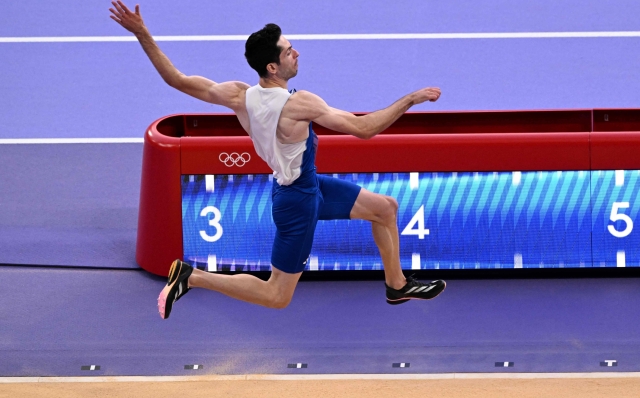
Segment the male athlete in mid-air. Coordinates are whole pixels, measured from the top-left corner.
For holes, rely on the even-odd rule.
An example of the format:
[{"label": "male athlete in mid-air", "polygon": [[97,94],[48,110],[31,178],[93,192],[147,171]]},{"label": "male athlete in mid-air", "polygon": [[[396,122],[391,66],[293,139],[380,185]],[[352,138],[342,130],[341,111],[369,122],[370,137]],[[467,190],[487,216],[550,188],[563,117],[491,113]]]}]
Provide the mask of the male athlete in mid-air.
[{"label": "male athlete in mid-air", "polygon": [[259,74],[259,83],[253,86],[237,81],[218,83],[199,76],[187,76],[178,71],[156,44],[143,22],[138,5],[132,13],[122,1],[112,2],[111,18],[136,36],[145,52],[165,82],[174,88],[200,100],[227,107],[234,111],[244,129],[252,139],[257,153],[274,171],[274,184],[272,192],[272,213],[276,228],[271,260],[272,272],[267,282],[249,274],[223,275],[198,270],[179,260],[173,261],[166,284],[158,299],[158,308],[162,318],[168,318],[174,302],[194,287],[210,289],[237,299],[273,308],[284,308],[289,304],[310,253],[317,220],[348,219],[363,219],[371,222],[373,235],[384,265],[387,303],[400,304],[412,299],[432,299],[445,289],[445,281],[437,280],[426,284],[403,275],[399,257],[399,240],[396,217],[398,205],[394,198],[370,192],[352,183],[316,174],[315,155],[318,140],[310,123],[315,122],[329,129],[368,140],[386,129],[413,105],[438,99],[441,93],[439,88],[425,88],[404,96],[387,108],[362,116],[329,107],[321,97],[306,91],[288,92],[288,81],[297,75],[299,54],[275,24],[268,24],[262,29],[250,35],[245,44],[245,56],[249,65]]}]

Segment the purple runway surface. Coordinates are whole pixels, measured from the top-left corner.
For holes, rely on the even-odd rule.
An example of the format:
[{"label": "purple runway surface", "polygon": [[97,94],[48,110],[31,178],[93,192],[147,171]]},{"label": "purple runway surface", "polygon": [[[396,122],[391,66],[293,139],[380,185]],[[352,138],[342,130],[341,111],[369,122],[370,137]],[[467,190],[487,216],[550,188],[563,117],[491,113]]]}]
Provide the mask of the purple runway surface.
[{"label": "purple runway surface", "polygon": [[[637,327],[640,311],[640,282],[636,279],[591,279],[450,281],[442,296],[432,301],[390,306],[385,303],[383,282],[301,282],[289,307],[283,310],[273,310],[239,302],[210,291],[193,290],[177,303],[170,318],[162,321],[157,313],[155,300],[165,281],[141,271],[43,269],[0,266],[0,288],[9,300],[0,300],[0,345],[1,349],[0,376],[94,375],[155,375],[271,373],[282,374],[317,373],[557,372],[640,371],[640,334]],[[101,371],[82,371],[80,366],[99,365]],[[184,365],[204,365],[201,371],[185,370]],[[514,367],[496,367],[496,362],[514,362]],[[617,367],[600,366],[606,360],[616,360]],[[293,369],[286,366],[298,363],[307,364],[307,368]],[[408,368],[394,368],[392,363],[410,363]]]},{"label": "purple runway surface", "polygon": [[[451,280],[443,296],[431,302],[412,302],[395,307],[385,304],[382,282],[301,282],[289,308],[277,311],[241,303],[212,292],[195,290],[180,301],[170,319],[162,322],[156,311],[156,298],[165,281],[136,268],[135,248],[142,155],[142,144],[49,144],[4,145],[3,138],[80,138],[141,137],[150,123],[167,114],[228,111],[190,98],[164,84],[136,42],[7,43],[2,38],[72,36],[131,36],[108,17],[109,2],[66,0],[53,3],[29,0],[5,4],[0,19],[0,70],[4,95],[0,97],[0,283],[0,376],[163,375],[278,373],[602,372],[611,371],[640,371],[640,283],[639,279]],[[378,40],[301,40],[292,42],[301,53],[299,74],[289,86],[316,92],[331,105],[351,111],[373,111],[422,86],[441,86],[444,95],[437,103],[420,105],[412,110],[471,110],[638,107],[640,49],[639,38],[597,38],[562,39]],[[639,31],[636,0],[510,2],[502,0],[465,1],[343,2],[250,1],[219,3],[190,0],[177,3],[163,0],[140,4],[147,24],[154,35],[246,35],[269,22],[279,23],[287,34]],[[256,76],[243,59],[243,41],[159,42],[161,48],[184,73],[202,75],[217,81],[242,80],[255,85]],[[185,365],[204,365],[203,370],[185,370]],[[101,370],[83,371],[82,366],[99,365]],[[302,362],[307,368],[287,368]],[[82,269],[73,267],[124,269]]]},{"label": "purple runway surface", "polygon": [[[157,35],[195,35],[218,34],[230,35],[247,34],[258,29],[267,22],[276,22],[295,34],[318,33],[481,32],[538,31],[609,31],[613,30],[630,31],[638,29],[637,2],[633,0],[612,0],[605,2],[594,0],[538,0],[531,2],[517,2],[502,0],[451,0],[445,3],[437,0],[405,0],[393,3],[379,0],[354,0],[347,2],[336,0],[317,2],[302,2],[294,0],[246,0],[229,3],[213,3],[200,0],[184,0],[178,4],[165,0],[157,0],[152,2],[127,1],[128,6],[139,3],[146,23]],[[64,0],[54,3],[43,2],[36,0],[25,0],[5,5],[0,26],[0,36],[89,36],[122,34],[122,29],[108,18],[109,1],[88,3],[82,0]],[[66,15],[63,20],[56,15]]]},{"label": "purple runway surface", "polygon": [[[351,111],[376,111],[409,92],[425,86],[440,86],[444,94],[437,103],[422,104],[413,110],[473,110],[637,107],[640,84],[636,72],[640,59],[639,37],[610,38],[577,38],[390,40],[293,40],[293,45],[301,52],[299,73],[290,86],[318,93],[332,106]],[[95,137],[139,137],[152,121],[167,114],[190,112],[229,112],[224,108],[199,102],[166,86],[136,42],[0,43],[1,55],[0,69],[4,90],[12,94],[0,97],[0,138]],[[179,3],[157,1],[141,4],[146,23],[154,35],[247,35],[271,21],[281,24],[285,34],[544,32],[638,31],[637,3],[632,1],[542,1],[527,3],[492,0],[473,2],[458,0],[444,4],[436,1],[368,2],[235,2],[222,5],[193,0]],[[85,2],[70,0],[48,4],[32,0],[8,4],[0,24],[0,37],[132,36],[108,17],[109,2]],[[216,81],[239,80],[255,85],[258,76],[245,64],[243,41],[159,42],[160,47],[183,73],[206,76]],[[55,17],[59,12],[65,19]]]},{"label": "purple runway surface", "polygon": [[[637,105],[640,80],[633,78],[636,70],[631,66],[640,64],[639,38],[543,39],[416,41],[302,41],[294,43],[301,54],[299,75],[288,83],[293,87],[317,93],[332,106],[351,111],[373,111],[385,107],[405,94],[425,86],[440,86],[444,92],[438,102],[422,104],[411,110],[476,110],[632,107]],[[189,97],[167,86],[157,74],[137,43],[60,43],[4,44],[3,51],[14,63],[0,64],[0,74],[7,76],[7,83],[13,95],[0,98],[0,120],[4,128],[0,138],[95,137],[140,137],[152,121],[172,113],[197,113],[230,112],[225,108],[205,103]],[[256,77],[243,58],[243,42],[165,42],[160,45],[184,73],[202,75],[218,81],[239,80],[255,85]],[[73,62],[59,55],[73,52]],[[386,77],[383,71],[393,71]]]},{"label": "purple runway surface", "polygon": [[60,144],[56,145],[0,145],[0,202],[2,206],[0,213],[0,264],[21,264],[96,267],[139,268],[135,262],[135,245],[139,199],[142,144]]}]

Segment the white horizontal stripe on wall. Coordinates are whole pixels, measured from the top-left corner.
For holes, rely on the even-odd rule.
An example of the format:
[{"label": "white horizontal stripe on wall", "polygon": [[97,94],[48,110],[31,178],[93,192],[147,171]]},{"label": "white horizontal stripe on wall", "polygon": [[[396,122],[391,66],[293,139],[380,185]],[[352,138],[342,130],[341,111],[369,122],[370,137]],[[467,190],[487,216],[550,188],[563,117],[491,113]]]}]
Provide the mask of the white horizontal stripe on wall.
[{"label": "white horizontal stripe on wall", "polygon": [[[525,39],[548,38],[611,38],[640,37],[640,31],[584,31],[582,32],[495,32],[473,33],[380,33],[358,34],[291,34],[285,36],[290,40],[430,40],[453,39]],[[134,42],[138,40],[132,35],[130,36],[69,36],[47,37],[0,37],[0,43],[54,43],[95,42]],[[161,35],[153,37],[157,41],[246,41],[248,35],[188,35],[174,36]]]},{"label": "white horizontal stripe on wall", "polygon": [[7,144],[98,144],[113,143],[117,144],[128,143],[144,143],[144,138],[39,138],[37,139],[0,139],[0,145]]}]

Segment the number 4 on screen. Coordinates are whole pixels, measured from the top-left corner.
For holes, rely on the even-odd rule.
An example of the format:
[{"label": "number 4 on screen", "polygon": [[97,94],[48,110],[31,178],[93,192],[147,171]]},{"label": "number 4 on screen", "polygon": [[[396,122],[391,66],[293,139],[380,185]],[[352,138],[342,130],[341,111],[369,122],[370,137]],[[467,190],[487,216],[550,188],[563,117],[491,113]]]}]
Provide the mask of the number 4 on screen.
[{"label": "number 4 on screen", "polygon": [[[429,235],[429,230],[424,228],[424,205],[422,205],[415,214],[404,229],[400,235],[418,235],[419,239],[424,239],[425,235]],[[417,227],[415,230],[414,227],[417,223]]]}]

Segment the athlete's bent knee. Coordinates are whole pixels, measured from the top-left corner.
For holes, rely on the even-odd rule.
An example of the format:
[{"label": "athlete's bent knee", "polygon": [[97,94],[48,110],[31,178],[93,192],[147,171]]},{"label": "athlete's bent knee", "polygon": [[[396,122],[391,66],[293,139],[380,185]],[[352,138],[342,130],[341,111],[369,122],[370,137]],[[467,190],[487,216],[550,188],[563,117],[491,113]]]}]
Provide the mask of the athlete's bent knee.
[{"label": "athlete's bent knee", "polygon": [[288,297],[277,297],[270,303],[271,305],[270,307],[274,309],[283,309],[287,307],[290,303],[292,298]]},{"label": "athlete's bent knee", "polygon": [[393,197],[383,196],[384,202],[384,206],[381,206],[378,215],[382,222],[382,223],[386,224],[391,223],[395,223],[398,209],[398,203]]},{"label": "athlete's bent knee", "polygon": [[283,294],[281,293],[277,293],[272,296],[267,305],[269,308],[278,309],[283,309],[287,307],[290,303],[292,298],[290,295]]},{"label": "athlete's bent knee", "polygon": [[397,213],[399,206],[399,205],[396,199],[392,197],[386,196],[386,200],[389,202],[390,206],[393,211],[394,214],[398,214]]}]

